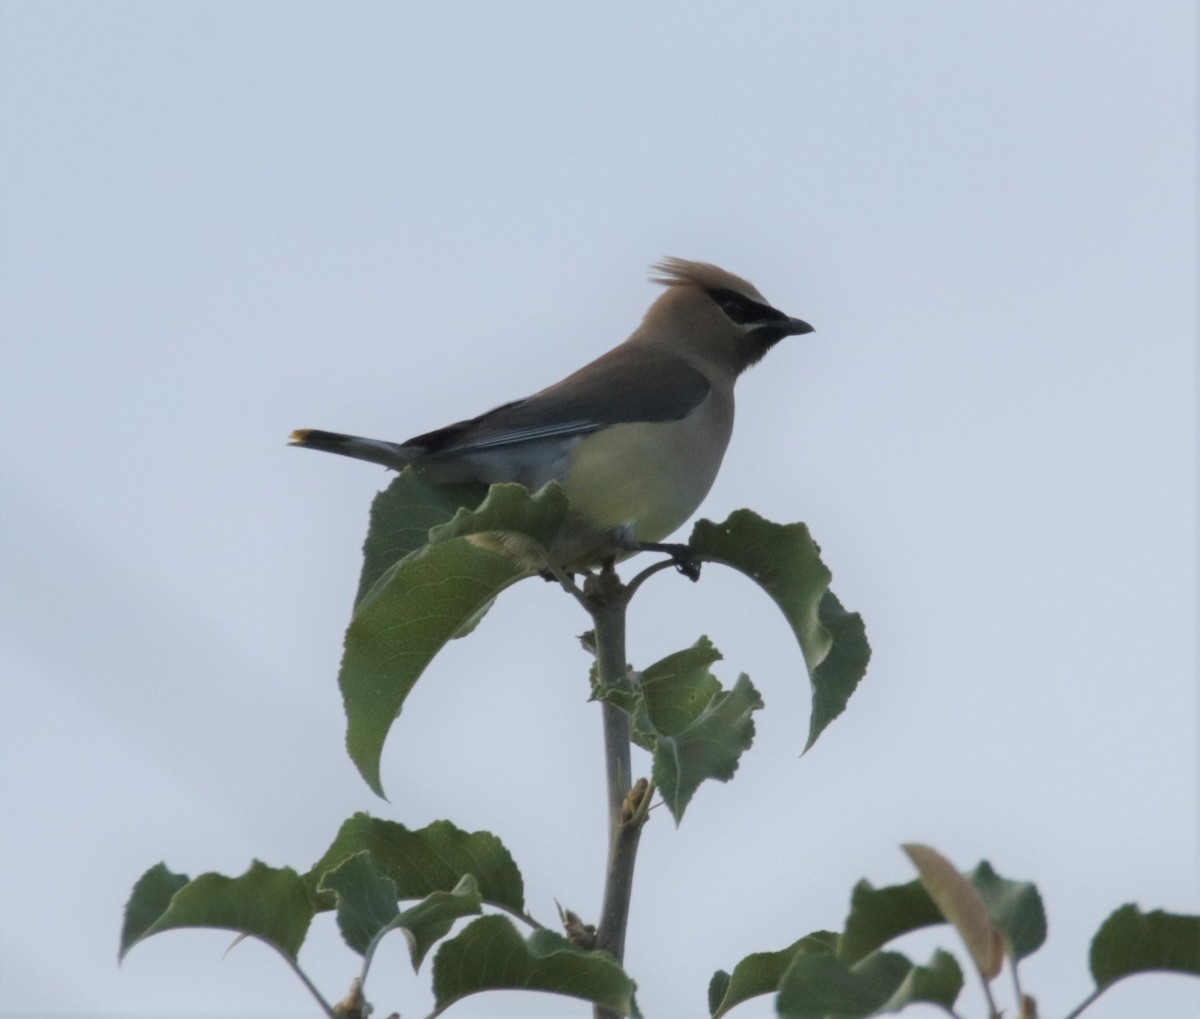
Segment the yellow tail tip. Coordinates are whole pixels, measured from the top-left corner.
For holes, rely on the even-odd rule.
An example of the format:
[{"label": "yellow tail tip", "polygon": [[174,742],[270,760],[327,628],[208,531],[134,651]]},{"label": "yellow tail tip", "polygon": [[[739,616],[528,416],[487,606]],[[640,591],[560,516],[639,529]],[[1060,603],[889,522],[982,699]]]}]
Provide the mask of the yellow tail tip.
[{"label": "yellow tail tip", "polygon": [[289,445],[299,446],[305,444],[312,429],[297,429],[292,432],[289,438]]}]

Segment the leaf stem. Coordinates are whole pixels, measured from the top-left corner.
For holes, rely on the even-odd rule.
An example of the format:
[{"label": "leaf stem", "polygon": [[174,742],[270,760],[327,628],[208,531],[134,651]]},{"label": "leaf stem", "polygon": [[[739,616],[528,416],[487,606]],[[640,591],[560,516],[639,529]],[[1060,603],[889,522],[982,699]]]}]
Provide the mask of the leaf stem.
[{"label": "leaf stem", "polygon": [[1105,987],[1098,987],[1090,994],[1074,1009],[1064,1019],[1075,1019],[1101,995],[1107,986]]},{"label": "leaf stem", "polygon": [[989,1019],[1002,1019],[1002,1013],[997,1009],[994,998],[991,992],[989,980],[984,975],[981,969],[979,972],[982,987],[988,1007],[988,1015]]},{"label": "leaf stem", "polygon": [[521,911],[499,903],[487,903],[492,906],[508,914],[521,921],[534,930],[543,930],[547,928],[544,925],[528,913]]},{"label": "leaf stem", "polygon": [[632,597],[633,593],[650,577],[659,572],[677,565],[673,559],[666,559],[655,563],[644,569],[633,577],[626,586],[627,600]]},{"label": "leaf stem", "polygon": [[544,557],[545,569],[554,579],[586,609],[591,610],[584,591],[574,582],[572,575],[553,562],[547,553]]},{"label": "leaf stem", "polygon": [[329,1019],[338,1019],[332,1006],[327,1002],[313,983],[300,967],[297,960],[277,945],[263,939],[268,944],[279,952],[314,998]]},{"label": "leaf stem", "polygon": [[1018,1008],[1021,1008],[1021,1003],[1024,997],[1021,985],[1018,969],[1018,961],[1010,950],[1009,955],[1009,967],[1014,990],[1015,999]]}]

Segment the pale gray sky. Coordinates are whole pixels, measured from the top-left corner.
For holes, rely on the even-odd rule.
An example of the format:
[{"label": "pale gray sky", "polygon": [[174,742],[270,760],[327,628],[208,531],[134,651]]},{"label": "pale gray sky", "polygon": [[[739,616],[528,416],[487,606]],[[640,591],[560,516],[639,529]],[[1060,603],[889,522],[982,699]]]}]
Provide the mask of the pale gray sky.
[{"label": "pale gray sky", "polygon": [[[742,381],[735,439],[702,515],[721,520],[737,506],[812,526],[844,603],[865,613],[875,659],[851,706],[802,761],[808,697],[800,657],[773,606],[739,577],[710,568],[697,586],[663,574],[635,602],[628,654],[640,666],[707,634],[724,653],[723,681],[747,671],[768,703],[735,782],[702,787],[678,831],[658,812],[643,838],[627,958],[648,1017],[701,1015],[710,973],[817,928],[841,928],[852,883],[909,881],[899,842],[926,841],[966,868],[986,856],[1003,875],[1038,881],[1050,915],[1050,942],[1023,970],[1047,1017],[1060,1016],[1087,993],[1086,940],[1118,904],[1196,912],[1195,279],[1195,5],[1183,2],[843,3],[40,3],[0,6],[3,643],[0,647],[0,1013],[313,1014],[305,990],[267,950],[210,932],[152,938],[115,969],[120,910],[136,877],[159,859],[178,871],[241,873],[252,857],[306,868],[355,809],[419,826],[439,817],[499,834],[523,868],[531,911],[550,920],[556,898],[587,917],[597,912],[604,848],[600,724],[575,636],[588,625],[577,606],[549,584],[522,583],[425,675],[393,731],[383,763],[391,804],[375,799],[346,759],[336,671],[370,498],[387,477],[375,468],[285,448],[291,428],[312,425],[398,440],[540,388],[625,337],[654,296],[644,267],[663,254],[717,261],[818,331],[786,342]],[[1126,981],[1094,1006],[1093,1019],[1198,1014],[1200,982],[1165,976]],[[371,997],[381,1009],[424,1014],[429,974],[412,977],[399,939],[382,952]],[[343,994],[355,960],[323,916],[305,960],[330,998]],[[587,1015],[560,999],[490,996],[455,1007],[455,1017]],[[900,944],[920,958],[951,934]],[[981,1016],[981,996],[969,986],[961,1011]],[[771,1015],[768,998],[739,1014]]]}]

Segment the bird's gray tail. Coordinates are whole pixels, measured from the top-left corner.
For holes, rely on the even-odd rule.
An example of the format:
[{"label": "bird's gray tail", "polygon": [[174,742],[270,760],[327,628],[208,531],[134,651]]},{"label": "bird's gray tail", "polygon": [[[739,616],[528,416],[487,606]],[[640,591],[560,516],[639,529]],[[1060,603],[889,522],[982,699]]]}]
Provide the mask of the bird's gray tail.
[{"label": "bird's gray tail", "polygon": [[417,458],[424,452],[418,447],[406,446],[396,443],[313,429],[298,429],[291,434],[289,445],[329,452],[375,463],[399,471]]}]

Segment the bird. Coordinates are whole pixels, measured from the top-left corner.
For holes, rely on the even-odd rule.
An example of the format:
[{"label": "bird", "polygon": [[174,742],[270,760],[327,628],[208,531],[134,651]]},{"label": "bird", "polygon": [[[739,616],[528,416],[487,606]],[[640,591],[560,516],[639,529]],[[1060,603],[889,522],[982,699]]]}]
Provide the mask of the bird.
[{"label": "bird", "polygon": [[810,333],[814,327],[773,307],[750,282],[710,263],[671,257],[652,263],[650,281],[664,288],[629,338],[554,385],[471,418],[396,443],[315,429],[294,430],[289,445],[339,454],[400,470],[410,467],[431,484],[517,482],[534,493],[550,482],[560,482],[568,503],[566,521],[550,548],[532,554],[524,545],[499,538],[478,542],[516,556],[534,571],[586,572],[643,551],[668,551],[687,575],[686,547],[661,543],[695,513],[715,481],[733,430],[735,380],[785,337]]}]

